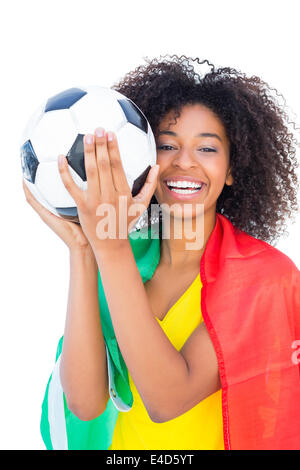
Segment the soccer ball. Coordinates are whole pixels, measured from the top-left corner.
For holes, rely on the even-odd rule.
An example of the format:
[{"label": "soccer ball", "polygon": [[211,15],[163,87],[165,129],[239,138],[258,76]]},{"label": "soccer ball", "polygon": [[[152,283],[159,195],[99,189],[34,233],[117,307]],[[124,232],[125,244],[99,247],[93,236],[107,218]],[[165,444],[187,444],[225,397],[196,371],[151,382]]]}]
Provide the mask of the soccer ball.
[{"label": "soccer ball", "polygon": [[150,168],[156,163],[156,148],[154,136],[146,118],[139,108],[129,99],[115,90],[98,86],[92,86],[83,88],[72,88],[64,91],[50,98],[34,113],[25,130],[21,142],[21,162],[23,175],[26,185],[39,202],[54,214],[71,221],[79,223],[77,208],[75,202],[63,184],[58,168],[57,158],[60,153],[67,157],[70,173],[75,183],[83,190],[87,190],[87,180],[85,171],[83,145],[83,138],[86,133],[94,133],[95,128],[102,127],[107,131],[111,130],[116,134],[123,166],[127,180],[133,196],[139,192],[145,181]]}]

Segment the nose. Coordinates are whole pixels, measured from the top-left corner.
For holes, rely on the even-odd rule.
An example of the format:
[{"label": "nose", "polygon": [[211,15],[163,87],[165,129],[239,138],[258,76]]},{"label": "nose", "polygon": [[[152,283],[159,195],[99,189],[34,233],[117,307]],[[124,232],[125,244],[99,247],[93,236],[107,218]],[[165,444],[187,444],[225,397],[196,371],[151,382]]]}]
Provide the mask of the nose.
[{"label": "nose", "polygon": [[200,164],[192,153],[188,148],[182,148],[172,160],[172,165],[184,169],[195,168]]}]

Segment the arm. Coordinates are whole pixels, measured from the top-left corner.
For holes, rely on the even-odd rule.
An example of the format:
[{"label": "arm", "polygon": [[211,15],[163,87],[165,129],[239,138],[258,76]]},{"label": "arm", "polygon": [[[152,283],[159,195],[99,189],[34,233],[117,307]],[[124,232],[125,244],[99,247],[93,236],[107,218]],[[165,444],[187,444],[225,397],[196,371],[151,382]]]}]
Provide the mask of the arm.
[{"label": "arm", "polygon": [[108,398],[108,386],[106,354],[100,319],[98,296],[98,269],[94,254],[81,226],[53,214],[40,204],[34,197],[22,179],[23,187],[27,201],[44,221],[63,241],[69,247],[70,257],[70,281],[68,306],[60,369],[61,382],[65,393],[69,409],[81,419],[90,419],[91,409],[99,415],[105,409]]},{"label": "arm", "polygon": [[[150,307],[145,289],[134,259],[129,242],[109,252],[101,250],[95,252],[117,340],[126,364],[149,415],[153,422],[163,422],[174,418],[190,409],[205,398],[219,389],[220,385],[216,355],[207,331],[204,324],[199,325],[179,352],[171,343],[154,317]],[[120,270],[120,258],[123,262]]]},{"label": "arm", "polygon": [[[60,168],[61,176],[66,188],[76,202],[81,226],[94,252],[101,274],[101,278],[118,343],[126,363],[151,419],[158,422],[168,419],[175,413],[180,414],[193,403],[197,403],[218,389],[212,385],[218,382],[218,370],[214,351],[207,335],[191,335],[191,339],[184,350],[185,355],[177,351],[154,318],[140,274],[136,265],[128,238],[119,237],[120,229],[118,222],[122,219],[122,229],[136,220],[137,206],[142,206],[143,210],[148,207],[157,183],[159,166],[152,167],[147,176],[146,182],[138,195],[132,196],[122,164],[116,138],[111,132],[106,136],[99,128],[94,135],[85,136],[84,143],[85,166],[87,175],[88,187],[86,191],[81,191],[75,184],[63,160]],[[205,341],[204,353],[211,348],[209,359],[197,356],[200,345]],[[126,204],[127,211],[126,215],[127,223],[120,211],[120,199],[121,195]],[[107,210],[107,203],[112,210],[109,217],[103,217],[102,209]],[[108,237],[104,229],[107,224],[114,235]],[[95,401],[95,416],[99,412]],[[203,376],[202,367],[207,371]],[[94,381],[90,386],[98,386]],[[95,395],[95,389],[90,391]]]},{"label": "arm", "polygon": [[61,381],[69,409],[80,419],[87,420],[99,415],[105,410],[108,399],[108,380],[105,345],[102,332],[99,310],[98,289],[98,268],[93,252],[90,248],[84,250],[78,249],[70,251],[70,275],[69,294],[64,336],[61,358],[60,373]]}]

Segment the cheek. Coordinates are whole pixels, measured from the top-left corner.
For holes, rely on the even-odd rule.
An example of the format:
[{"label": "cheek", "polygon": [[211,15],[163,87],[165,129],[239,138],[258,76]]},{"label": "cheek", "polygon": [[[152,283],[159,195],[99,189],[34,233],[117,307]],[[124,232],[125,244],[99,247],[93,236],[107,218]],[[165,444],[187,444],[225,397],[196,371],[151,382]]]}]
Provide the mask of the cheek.
[{"label": "cheek", "polygon": [[157,154],[156,163],[160,165],[162,168],[162,166],[166,166],[166,159],[167,161],[166,155],[164,159],[162,155],[158,150]]},{"label": "cheek", "polygon": [[206,163],[205,167],[207,174],[211,180],[212,181],[219,182],[223,182],[225,181],[228,168],[228,164],[225,158],[223,159],[216,159]]}]

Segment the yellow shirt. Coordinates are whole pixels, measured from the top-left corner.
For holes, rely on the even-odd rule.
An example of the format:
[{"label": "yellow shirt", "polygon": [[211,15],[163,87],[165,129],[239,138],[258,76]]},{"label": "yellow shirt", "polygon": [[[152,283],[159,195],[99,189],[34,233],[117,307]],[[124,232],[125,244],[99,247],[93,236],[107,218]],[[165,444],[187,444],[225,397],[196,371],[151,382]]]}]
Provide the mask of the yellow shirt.
[{"label": "yellow shirt", "polygon": [[[204,449],[209,450],[224,449],[221,395],[221,390],[211,395],[183,414],[165,423],[153,423],[150,418],[128,371],[130,387],[133,395],[133,405],[129,412],[119,412],[114,430],[112,443],[108,450],[192,450]],[[193,331],[203,320],[200,307],[201,289],[201,281],[199,273],[190,286],[167,313],[162,321],[155,317],[176,349],[180,350]]]}]

